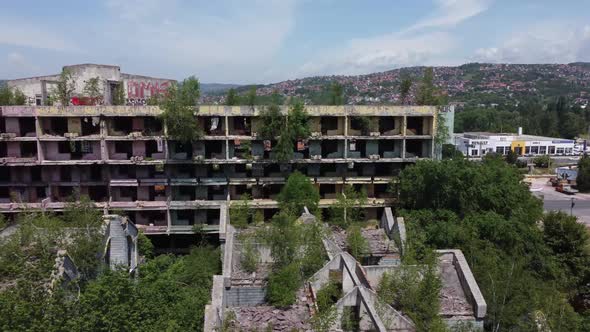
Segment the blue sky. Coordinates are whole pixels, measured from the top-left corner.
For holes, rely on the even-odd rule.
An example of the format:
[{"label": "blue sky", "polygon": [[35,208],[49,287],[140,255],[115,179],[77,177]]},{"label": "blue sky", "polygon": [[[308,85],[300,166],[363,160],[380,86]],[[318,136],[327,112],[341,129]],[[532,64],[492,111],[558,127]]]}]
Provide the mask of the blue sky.
[{"label": "blue sky", "polygon": [[119,64],[124,72],[181,79],[194,74],[203,82],[248,83],[265,83],[307,76],[330,74],[361,74],[414,65],[456,65],[469,62],[536,63],[564,63],[576,61],[590,61],[590,22],[584,17],[590,10],[589,0],[329,0],[229,0],[207,1],[171,0],[113,0],[93,1],[63,0],[45,1],[3,1],[0,5],[0,78],[13,78],[57,73],[64,64],[86,63]]}]

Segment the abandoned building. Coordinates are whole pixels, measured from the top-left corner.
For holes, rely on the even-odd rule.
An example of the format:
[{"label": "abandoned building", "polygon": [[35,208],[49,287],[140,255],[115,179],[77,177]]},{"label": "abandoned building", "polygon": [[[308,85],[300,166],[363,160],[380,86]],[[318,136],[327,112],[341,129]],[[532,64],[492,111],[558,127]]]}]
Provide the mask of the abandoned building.
[{"label": "abandoned building", "polygon": [[[121,103],[125,105],[145,105],[151,96],[164,93],[175,80],[122,73],[119,66],[92,64],[80,64],[65,66],[62,69],[70,74],[73,87],[72,95],[69,105],[114,105],[113,100],[118,88],[122,88],[123,96]],[[34,106],[39,106],[58,103],[58,101],[50,101],[50,97],[60,79],[60,74],[17,79],[6,81],[9,87],[20,90],[26,96],[25,105]],[[96,83],[97,95],[93,97],[86,95],[85,86],[93,78]]]},{"label": "abandoned building", "polygon": [[[188,144],[183,144],[166,137],[166,129],[159,117],[161,110],[156,106],[2,106],[0,110],[0,212],[9,216],[28,208],[60,211],[69,197],[86,194],[106,214],[123,212],[147,235],[193,234],[193,225],[203,225],[202,231],[217,233],[224,211],[221,206],[240,199],[245,194],[252,196],[251,207],[262,211],[268,220],[277,210],[276,197],[289,174],[296,170],[308,176],[318,188],[321,196],[320,208],[328,208],[346,184],[365,190],[369,199],[364,204],[366,219],[380,219],[385,206],[391,206],[391,197],[387,185],[404,166],[417,160],[433,157],[437,108],[429,106],[305,106],[311,122],[311,138],[293,145],[293,160],[280,164],[274,160],[273,151],[276,141],[264,141],[259,136],[261,107],[202,105],[197,110],[197,120],[204,134],[201,140]],[[360,116],[371,120],[370,128],[362,127],[358,122]]]},{"label": "abandoned building", "polygon": [[[214,276],[210,303],[205,310],[205,331],[220,330],[221,325],[237,331],[255,331],[271,327],[273,331],[312,331],[310,323],[320,307],[317,301],[318,292],[329,283],[335,283],[339,288],[340,297],[335,300],[336,316],[329,331],[342,331],[343,312],[349,313],[360,331],[398,331],[411,332],[416,331],[416,324],[403,312],[395,309],[391,304],[383,302],[377,293],[382,278],[385,273],[396,273],[401,267],[400,261],[406,241],[405,223],[402,217],[394,217],[391,208],[386,207],[374,232],[366,232],[362,234],[368,242],[369,250],[360,261],[356,259],[343,249],[337,240],[339,236],[331,231],[324,236],[323,245],[328,259],[325,265],[308,279],[297,293],[295,303],[285,308],[277,308],[267,302],[267,283],[273,260],[270,248],[257,242],[252,245],[257,254],[257,265],[254,272],[247,272],[242,265],[244,251],[244,239],[252,239],[252,229],[233,229],[231,221],[226,220],[224,232],[220,232],[223,256],[222,274]],[[483,321],[486,315],[487,305],[477,283],[461,250],[445,249],[438,250],[437,273],[442,285],[439,295],[440,307],[438,314],[448,327],[469,327],[473,330],[483,330]],[[304,213],[302,222],[309,222],[310,216]]]}]

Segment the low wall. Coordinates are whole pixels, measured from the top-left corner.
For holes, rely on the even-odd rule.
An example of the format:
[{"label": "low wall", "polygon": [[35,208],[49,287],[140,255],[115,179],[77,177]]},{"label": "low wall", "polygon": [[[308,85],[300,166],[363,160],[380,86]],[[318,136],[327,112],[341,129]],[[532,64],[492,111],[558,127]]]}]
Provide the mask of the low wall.
[{"label": "low wall", "polygon": [[261,305],[266,303],[266,287],[233,287],[225,290],[224,295],[224,302],[225,307],[244,306],[250,306]]}]

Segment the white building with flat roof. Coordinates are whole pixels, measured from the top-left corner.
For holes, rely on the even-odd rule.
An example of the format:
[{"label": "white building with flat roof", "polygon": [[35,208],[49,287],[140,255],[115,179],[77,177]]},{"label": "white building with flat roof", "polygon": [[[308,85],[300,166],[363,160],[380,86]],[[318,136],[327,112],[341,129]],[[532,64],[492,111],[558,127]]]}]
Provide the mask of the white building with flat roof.
[{"label": "white building with flat roof", "polygon": [[454,143],[457,149],[467,156],[472,157],[481,157],[488,153],[497,153],[505,156],[511,150],[520,156],[553,155],[574,155],[575,140],[538,136],[522,134],[522,129],[519,128],[519,133],[503,133],[473,132],[454,134]]}]

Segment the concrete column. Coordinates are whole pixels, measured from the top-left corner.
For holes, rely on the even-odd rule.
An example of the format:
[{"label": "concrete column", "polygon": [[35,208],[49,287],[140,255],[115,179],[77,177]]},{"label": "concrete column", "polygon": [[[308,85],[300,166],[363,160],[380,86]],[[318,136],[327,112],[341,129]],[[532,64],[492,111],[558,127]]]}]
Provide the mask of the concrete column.
[{"label": "concrete column", "polygon": [[401,156],[402,160],[405,159],[406,151],[406,138],[404,137],[402,141],[402,151]]},{"label": "concrete column", "polygon": [[40,126],[39,119],[36,115],[35,117],[36,139],[37,149],[37,153],[38,163],[42,163],[44,159],[44,151],[43,151],[41,142],[39,138],[42,134],[42,131]]}]

